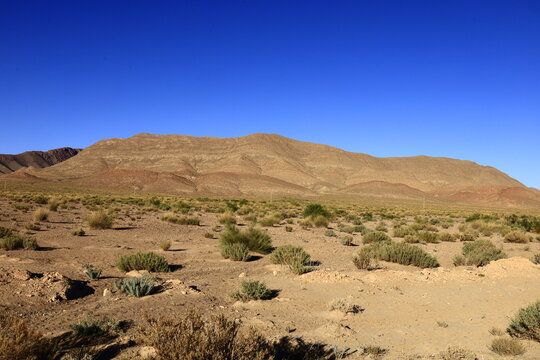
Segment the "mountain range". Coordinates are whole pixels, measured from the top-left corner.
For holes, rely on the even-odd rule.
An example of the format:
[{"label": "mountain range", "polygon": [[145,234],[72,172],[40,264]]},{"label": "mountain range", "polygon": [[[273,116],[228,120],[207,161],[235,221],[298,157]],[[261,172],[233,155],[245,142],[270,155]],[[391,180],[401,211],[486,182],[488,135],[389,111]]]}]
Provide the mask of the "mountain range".
[{"label": "mountain range", "polygon": [[366,154],[349,152],[331,146],[299,141],[272,134],[257,134],[233,138],[196,137],[180,135],[155,135],[142,133],[126,139],[115,138],[100,141],[82,151],[69,148],[53,150],[64,155],[64,161],[53,163],[46,167],[39,159],[45,159],[48,152],[30,157],[36,151],[15,156],[29,160],[1,161],[2,166],[15,172],[2,176],[3,179],[34,182],[51,181],[83,186],[176,194],[235,196],[266,196],[270,195],[303,196],[365,196],[402,199],[428,199],[489,206],[540,208],[540,191],[526,186],[497,169],[468,161],[448,158],[423,156],[378,158]]}]

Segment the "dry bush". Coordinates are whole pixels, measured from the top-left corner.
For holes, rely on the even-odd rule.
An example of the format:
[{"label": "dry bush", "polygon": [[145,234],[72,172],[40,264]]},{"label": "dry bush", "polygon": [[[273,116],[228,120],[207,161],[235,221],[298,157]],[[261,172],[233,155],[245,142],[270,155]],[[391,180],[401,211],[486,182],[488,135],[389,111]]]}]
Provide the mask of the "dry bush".
[{"label": "dry bush", "polygon": [[311,216],[308,220],[311,225],[317,227],[328,227],[329,223],[329,219],[321,215],[313,217],[312,217]]},{"label": "dry bush", "polygon": [[443,360],[478,360],[477,355],[473,352],[467,349],[462,348],[455,346],[450,346],[448,349],[439,353],[438,359]]},{"label": "dry bush", "polygon": [[280,222],[282,220],[278,217],[274,216],[270,216],[259,220],[259,224],[262,226],[267,227],[271,227]]},{"label": "dry bush", "polygon": [[365,245],[366,244],[384,242],[392,241],[389,235],[384,232],[379,231],[375,231],[373,232],[369,232],[363,235],[362,237],[362,241]]},{"label": "dry bush", "polygon": [[540,253],[538,253],[534,255],[531,259],[531,261],[535,264],[540,265]]},{"label": "dry bush", "polygon": [[138,332],[142,344],[157,349],[157,360],[286,360],[322,360],[331,359],[332,352],[325,349],[324,345],[307,343],[300,339],[293,339],[286,337],[274,342],[266,339],[254,330],[250,328],[244,328],[237,322],[229,320],[222,315],[210,317],[206,319],[199,314],[191,313],[183,317],[152,318],[146,317],[144,324],[139,327]]},{"label": "dry bush", "polygon": [[443,242],[455,242],[457,237],[452,234],[447,232],[443,232],[439,234],[439,240]]},{"label": "dry bush", "polygon": [[242,243],[229,243],[225,244],[221,244],[221,252],[222,256],[226,259],[230,259],[234,261],[248,261],[250,258],[249,249],[246,244]]},{"label": "dry bush", "polygon": [[48,210],[44,208],[39,208],[37,209],[36,209],[33,215],[34,222],[35,221],[45,221],[48,219],[49,215],[49,210]]},{"label": "dry bush", "polygon": [[0,360],[52,360],[56,358],[58,354],[58,346],[55,341],[44,337],[39,333],[31,329],[24,320],[0,314]]},{"label": "dry bush", "polygon": [[232,213],[228,212],[229,213],[225,213],[218,217],[218,222],[223,225],[230,226],[235,225],[237,222],[236,216]]},{"label": "dry bush", "polygon": [[377,269],[379,265],[378,261],[374,255],[369,251],[366,251],[362,249],[358,253],[353,256],[353,263],[358,269],[363,270],[370,270]]},{"label": "dry bush", "polygon": [[20,249],[31,250],[35,250],[39,247],[35,239],[22,237],[16,235],[7,236],[0,239],[0,249],[9,250],[16,250]]},{"label": "dry bush", "polygon": [[527,243],[531,241],[531,237],[526,233],[522,231],[511,231],[504,236],[504,240],[505,242],[518,243]]},{"label": "dry bush", "polygon": [[532,304],[525,308],[520,309],[508,326],[507,331],[511,336],[540,342],[540,301]]},{"label": "dry bush", "polygon": [[344,298],[340,299],[335,299],[330,302],[328,306],[329,307],[329,311],[338,311],[342,312],[346,314],[349,313],[356,314],[361,312],[364,311],[364,307],[363,309],[360,305],[353,303],[351,300]]},{"label": "dry bush", "polygon": [[168,251],[170,248],[172,244],[173,243],[169,240],[161,240],[159,244],[160,248],[164,251]]},{"label": "dry bush", "polygon": [[490,350],[500,355],[507,356],[512,356],[521,355],[525,353],[525,349],[523,345],[517,340],[511,338],[501,337],[493,340],[489,347]]},{"label": "dry bush", "polygon": [[112,214],[108,214],[102,210],[97,210],[99,211],[92,212],[86,219],[89,225],[93,229],[111,229],[114,222],[114,218]]},{"label": "dry bush", "polygon": [[178,216],[172,213],[167,213],[161,217],[161,220],[176,224],[183,225],[190,225],[199,226],[200,224],[200,219],[196,217]]}]

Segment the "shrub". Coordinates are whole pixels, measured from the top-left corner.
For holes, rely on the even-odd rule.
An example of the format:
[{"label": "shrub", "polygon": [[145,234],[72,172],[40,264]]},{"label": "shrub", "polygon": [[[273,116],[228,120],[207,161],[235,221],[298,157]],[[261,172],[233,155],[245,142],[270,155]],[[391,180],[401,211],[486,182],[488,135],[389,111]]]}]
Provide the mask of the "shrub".
[{"label": "shrub", "polygon": [[260,225],[266,227],[271,227],[280,222],[280,219],[276,217],[272,216],[268,217],[259,220]]},{"label": "shrub", "polygon": [[403,238],[407,236],[408,235],[414,235],[416,231],[413,229],[409,227],[398,227],[393,229],[393,236],[396,237]]},{"label": "shrub", "polygon": [[234,261],[248,261],[250,257],[249,250],[246,244],[242,243],[230,243],[226,244],[222,244],[221,249],[221,253],[224,258],[233,260]]},{"label": "shrub", "polygon": [[49,199],[48,204],[48,209],[53,212],[56,212],[58,209],[59,205],[57,201],[58,200],[53,199]]},{"label": "shrub", "polygon": [[375,243],[382,242],[386,242],[391,241],[391,237],[384,232],[376,231],[375,232],[371,232],[367,233],[362,236],[362,242],[365,244]]},{"label": "shrub", "polygon": [[48,203],[48,198],[45,197],[41,195],[37,195],[39,196],[35,196],[34,199],[33,199],[36,204],[44,205]]},{"label": "shrub", "polygon": [[213,316],[206,319],[196,313],[189,313],[184,316],[155,319],[146,317],[145,324],[139,327],[139,337],[144,345],[153,347],[156,351],[159,360],[176,360],[180,359],[191,360],[282,360],[287,359],[326,360],[333,358],[331,350],[326,350],[323,344],[309,343],[302,340],[284,337],[276,341],[267,340],[254,330],[250,328],[243,328],[239,322],[226,319],[223,315]]},{"label": "shrub", "polygon": [[412,265],[424,268],[431,268],[440,266],[437,259],[420,248],[415,246],[404,243],[386,242],[372,243],[361,250],[371,253],[376,259],[397,263],[404,265]]},{"label": "shrub", "polygon": [[162,216],[161,219],[168,222],[175,224],[184,225],[190,225],[199,226],[200,224],[200,219],[196,217],[191,217],[183,216],[179,217],[174,214],[170,213]]},{"label": "shrub", "polygon": [[465,242],[471,241],[475,241],[478,237],[478,233],[474,232],[465,232],[467,233],[459,234],[458,236],[460,241]]},{"label": "shrub", "polygon": [[114,217],[110,214],[108,214],[101,210],[93,212],[86,219],[89,225],[92,229],[111,229],[114,222]]},{"label": "shrub", "polygon": [[330,237],[335,237],[337,236],[333,230],[326,230],[324,234],[325,236]]},{"label": "shrub", "polygon": [[538,253],[534,255],[531,259],[531,261],[535,264],[540,265],[540,253]]},{"label": "shrub", "polygon": [[25,228],[28,230],[34,231],[38,231],[40,230],[40,226],[36,223],[30,223],[25,226]]},{"label": "shrub", "polygon": [[427,243],[439,243],[439,238],[438,240],[439,235],[436,233],[431,232],[427,231],[419,231],[416,235],[420,242]]},{"label": "shrub", "polygon": [[117,320],[108,318],[99,320],[95,319],[90,315],[76,322],[69,325],[69,328],[78,335],[86,336],[91,335],[102,334],[111,332],[115,332],[120,330],[120,324]]},{"label": "shrub", "polygon": [[440,352],[439,355],[440,360],[478,360],[477,355],[473,352],[467,349],[462,348],[455,346],[450,346],[447,350]]},{"label": "shrub", "polygon": [[304,218],[312,217],[313,218],[320,216],[327,218],[329,218],[330,214],[328,210],[323,206],[319,204],[310,204],[305,207],[303,214]]},{"label": "shrub", "polygon": [[43,337],[40,333],[33,330],[29,327],[25,320],[13,317],[9,317],[4,314],[0,314],[0,358],[12,360],[54,360],[58,355],[58,346],[56,341]]},{"label": "shrub", "polygon": [[294,229],[290,226],[285,226],[285,231],[288,232],[292,232],[293,230]]},{"label": "shrub", "polygon": [[162,240],[159,245],[162,250],[164,251],[168,251],[170,248],[172,244],[170,240]]},{"label": "shrub", "polygon": [[223,225],[230,226],[234,225],[237,223],[236,216],[232,213],[225,213],[218,217],[218,222]]},{"label": "shrub", "polygon": [[245,280],[240,285],[240,290],[234,292],[230,295],[233,299],[238,300],[245,302],[252,300],[265,300],[270,299],[274,296],[274,292],[268,289],[265,283],[259,281],[251,280]]},{"label": "shrub", "polygon": [[246,245],[249,250],[262,254],[266,254],[272,251],[271,239],[269,234],[267,232],[253,228],[249,228],[247,231],[243,232],[234,227],[231,227],[221,234],[220,239],[220,243],[222,247],[229,244],[238,243],[242,243]]},{"label": "shrub", "polygon": [[527,243],[531,241],[531,237],[526,233],[521,231],[511,231],[504,236],[504,240],[505,242],[518,243]]},{"label": "shrub", "polygon": [[285,245],[275,249],[270,256],[270,261],[275,264],[279,264],[288,265],[292,272],[299,275],[310,271],[309,267],[306,266],[310,264],[311,257],[303,248],[295,246],[289,245]]},{"label": "shrub", "polygon": [[358,269],[365,270],[372,270],[378,268],[378,261],[370,251],[367,251],[363,249],[353,256],[353,263]]},{"label": "shrub", "polygon": [[328,219],[325,217],[321,215],[314,217],[310,219],[310,221],[313,226],[318,227],[328,227],[329,223]]},{"label": "shrub", "polygon": [[443,232],[439,234],[439,240],[445,242],[455,242],[456,240],[456,238],[453,234],[445,232]]},{"label": "shrub", "polygon": [[464,244],[462,251],[463,257],[458,256],[454,258],[454,265],[458,266],[461,265],[477,266],[478,267],[487,265],[489,262],[505,258],[507,258],[507,256],[502,250],[498,248],[489,240],[476,240],[476,241]]},{"label": "shrub", "polygon": [[13,235],[13,229],[1,226],[0,227],[0,238],[1,238]]},{"label": "shrub", "polygon": [[525,353],[525,349],[523,345],[517,340],[511,338],[501,337],[493,340],[489,348],[492,351],[500,355],[506,356],[509,355],[515,356],[516,355],[520,355]]},{"label": "shrub", "polygon": [[37,208],[39,209],[36,209],[33,215],[34,221],[45,221],[47,220],[49,215],[49,211],[47,209],[41,208]]},{"label": "shrub", "polygon": [[101,269],[94,268],[94,266],[90,264],[87,264],[83,266],[84,275],[85,274],[89,279],[94,280],[96,280],[100,278],[102,271]]},{"label": "shrub", "polygon": [[343,236],[340,241],[341,244],[345,246],[352,246],[354,245],[353,240],[353,236],[352,236],[346,235],[348,236]]},{"label": "shrub", "polygon": [[540,342],[540,301],[535,302],[527,307],[520,309],[511,321],[507,329],[507,331],[511,336],[526,339],[538,341]]},{"label": "shrub", "polygon": [[80,230],[75,230],[70,233],[74,236],[84,236],[86,234],[84,230],[82,229],[78,229]]},{"label": "shrub", "polygon": [[35,239],[21,237],[21,236],[12,235],[6,237],[0,238],[0,249],[9,250],[16,250],[21,249],[32,250],[36,250],[38,247],[37,243]]},{"label": "shrub", "polygon": [[146,277],[129,277],[131,278],[118,279],[115,283],[115,287],[119,290],[127,293],[135,297],[142,297],[151,294],[154,288],[154,284],[152,280]]},{"label": "shrub", "polygon": [[169,265],[166,259],[163,257],[151,252],[147,253],[139,253],[128,255],[121,256],[117,261],[116,265],[120,271],[127,272],[134,270],[146,270],[152,272],[169,272]]},{"label": "shrub", "polygon": [[330,302],[329,305],[329,311],[339,311],[345,313],[345,314],[350,313],[354,314],[362,312],[364,310],[361,306],[350,301],[349,299],[344,298],[342,299],[336,299]]}]

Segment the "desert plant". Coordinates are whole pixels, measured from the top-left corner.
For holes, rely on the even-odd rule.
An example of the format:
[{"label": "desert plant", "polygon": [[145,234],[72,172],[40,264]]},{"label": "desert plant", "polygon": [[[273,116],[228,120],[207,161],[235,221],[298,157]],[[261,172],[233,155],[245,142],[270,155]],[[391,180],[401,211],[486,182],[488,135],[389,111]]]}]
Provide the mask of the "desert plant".
[{"label": "desert plant", "polygon": [[37,209],[36,209],[33,215],[34,222],[35,221],[45,221],[48,219],[49,215],[49,210],[48,210],[44,208],[39,208]]},{"label": "desert plant", "polygon": [[52,360],[57,358],[59,351],[59,347],[57,342],[51,339],[43,337],[43,335],[29,327],[26,321],[22,319],[8,316],[4,314],[0,314],[0,358],[8,360]]},{"label": "desert plant", "polygon": [[83,266],[83,271],[86,276],[90,279],[92,280],[96,280],[100,278],[102,271],[101,269],[94,268],[94,266],[90,264],[86,264],[84,265]]},{"label": "desert plant", "polygon": [[490,241],[481,239],[464,244],[462,251],[463,257],[457,256],[454,259],[454,265],[458,266],[461,265],[477,266],[478,267],[487,265],[490,262],[508,257],[502,250],[498,248]]},{"label": "desert plant", "polygon": [[507,331],[511,336],[525,339],[534,340],[540,342],[540,299],[539,301],[519,310],[518,312],[511,321],[507,329]]},{"label": "desert plant", "polygon": [[348,236],[343,236],[340,241],[341,244],[345,246],[353,246],[354,244],[353,240],[353,236],[347,235]]},{"label": "desert plant", "polygon": [[150,279],[146,277],[131,277],[129,278],[118,279],[115,283],[115,287],[119,290],[127,293],[135,297],[142,297],[151,294],[154,288],[154,282]]},{"label": "desert plant", "polygon": [[422,249],[418,247],[404,243],[386,242],[379,242],[368,245],[361,250],[370,253],[376,258],[380,260],[398,263],[404,265],[412,265],[424,268],[431,268],[440,266],[437,260],[434,256],[427,253]]},{"label": "desert plant", "polygon": [[531,259],[531,261],[535,264],[540,265],[540,253],[538,253],[534,255]]},{"label": "desert plant", "polygon": [[320,204],[310,204],[305,207],[303,214],[304,218],[312,217],[313,218],[320,216],[327,218],[331,217],[329,212],[325,207]]},{"label": "desert plant", "polygon": [[134,270],[146,270],[152,272],[169,272],[169,265],[166,259],[163,257],[151,252],[146,253],[138,253],[127,255],[122,256],[117,260],[116,265],[119,270],[124,272],[128,272]]},{"label": "desert plant", "polygon": [[325,236],[330,237],[335,237],[337,236],[333,230],[326,230],[324,234]]},{"label": "desert plant", "polygon": [[376,231],[372,232],[370,232],[363,235],[362,237],[362,241],[365,245],[366,244],[384,242],[392,241],[389,235],[384,232]]},{"label": "desert plant", "polygon": [[253,228],[249,228],[248,230],[243,232],[234,227],[229,227],[225,232],[221,233],[220,240],[220,244],[222,247],[228,244],[237,243],[242,243],[246,245],[250,251],[256,252],[262,254],[266,254],[272,251],[271,239],[269,234],[265,231]]},{"label": "desert plant", "polygon": [[38,247],[36,240],[31,238],[27,238],[15,235],[7,236],[0,239],[0,249],[9,250],[16,250],[20,249],[31,250],[36,250]]},{"label": "desert plant", "polygon": [[218,217],[218,222],[223,225],[230,226],[234,225],[237,223],[236,216],[232,213],[225,213]]},{"label": "desert plant", "polygon": [[164,251],[168,251],[170,248],[172,244],[173,243],[169,240],[161,240],[159,244],[159,247]]},{"label": "desert plant", "polygon": [[161,220],[180,225],[190,225],[199,226],[200,224],[200,219],[196,217],[181,216],[177,216],[173,213],[169,213],[162,216]]},{"label": "desert plant", "polygon": [[248,261],[250,257],[249,250],[246,244],[242,243],[229,243],[221,245],[221,253],[224,258],[233,260],[234,261]]},{"label": "desert plant", "polygon": [[342,299],[335,299],[330,302],[328,308],[329,306],[329,311],[338,311],[342,312],[346,314],[349,313],[356,314],[361,312],[364,311],[364,308],[348,299],[344,298],[340,298]]},{"label": "desert plant", "polygon": [[49,199],[48,202],[48,207],[49,211],[56,212],[58,210],[59,204],[57,200],[55,199]]},{"label": "desert plant", "polygon": [[13,235],[14,231],[13,229],[1,226],[0,227],[0,238],[1,238]]},{"label": "desert plant", "polygon": [[462,348],[455,346],[450,346],[446,350],[439,353],[438,359],[443,360],[478,360],[477,355],[473,352],[467,349]]},{"label": "desert plant", "polygon": [[116,332],[120,330],[120,324],[117,320],[109,318],[101,319],[96,319],[91,315],[87,315],[86,317],[81,319],[76,322],[69,325],[69,328],[78,335],[86,336],[107,333],[112,332],[112,333]]},{"label": "desert plant", "polygon": [[496,336],[503,336],[505,334],[504,330],[500,329],[501,328],[492,327],[489,331],[490,334]]},{"label": "desert plant", "polygon": [[275,264],[279,264],[288,265],[292,272],[299,275],[307,272],[310,270],[308,266],[310,262],[311,257],[303,248],[295,246],[289,245],[284,245],[286,246],[281,246],[275,249],[270,256],[270,261]]},{"label": "desert plant", "polygon": [[443,232],[439,234],[439,240],[443,242],[454,242],[456,241],[456,237],[452,234],[447,232]]},{"label": "desert plant", "polygon": [[358,253],[353,256],[353,263],[358,269],[363,270],[372,270],[378,268],[378,262],[374,255],[369,251],[366,251],[362,249]]},{"label": "desert plant", "polygon": [[523,345],[519,341],[515,339],[503,337],[500,337],[493,340],[489,347],[490,350],[500,355],[507,356],[513,356],[520,355],[525,353],[525,349]]},{"label": "desert plant", "polygon": [[34,231],[38,231],[40,230],[40,226],[36,223],[30,223],[25,226],[25,228],[28,230]]},{"label": "desert plant", "polygon": [[285,231],[287,232],[291,232],[293,231],[293,227],[289,226],[285,226]]},{"label": "desert plant", "polygon": [[78,229],[80,230],[74,230],[70,233],[74,236],[85,236],[86,233],[85,232],[83,229]]},{"label": "desert plant", "polygon": [[259,220],[259,224],[262,226],[267,227],[271,227],[277,224],[281,221],[280,218],[274,216],[270,216]]},{"label": "desert plant", "polygon": [[110,214],[105,213],[103,210],[97,210],[99,211],[92,212],[86,219],[89,225],[93,229],[111,229],[114,222],[114,217]]},{"label": "desert plant", "polygon": [[522,231],[511,231],[504,236],[504,240],[505,242],[518,243],[527,243],[531,241],[531,237],[526,233]]},{"label": "desert plant", "polygon": [[274,296],[274,292],[268,289],[265,283],[260,281],[252,280],[244,280],[240,285],[240,289],[230,294],[231,298],[245,302],[252,300],[265,300],[270,299]]}]

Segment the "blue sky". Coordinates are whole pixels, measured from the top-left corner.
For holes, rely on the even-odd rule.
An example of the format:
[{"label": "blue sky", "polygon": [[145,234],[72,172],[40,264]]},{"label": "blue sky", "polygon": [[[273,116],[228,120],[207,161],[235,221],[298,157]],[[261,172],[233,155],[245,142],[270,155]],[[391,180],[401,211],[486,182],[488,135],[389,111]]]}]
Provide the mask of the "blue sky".
[{"label": "blue sky", "polygon": [[383,157],[425,155],[466,159],[498,168],[528,185],[540,188],[540,1],[314,1],[96,1],[48,1],[0,0],[0,153],[16,153],[28,150],[45,150],[62,146],[85,147],[104,138],[128,137],[141,132],[227,137],[266,132]]}]

